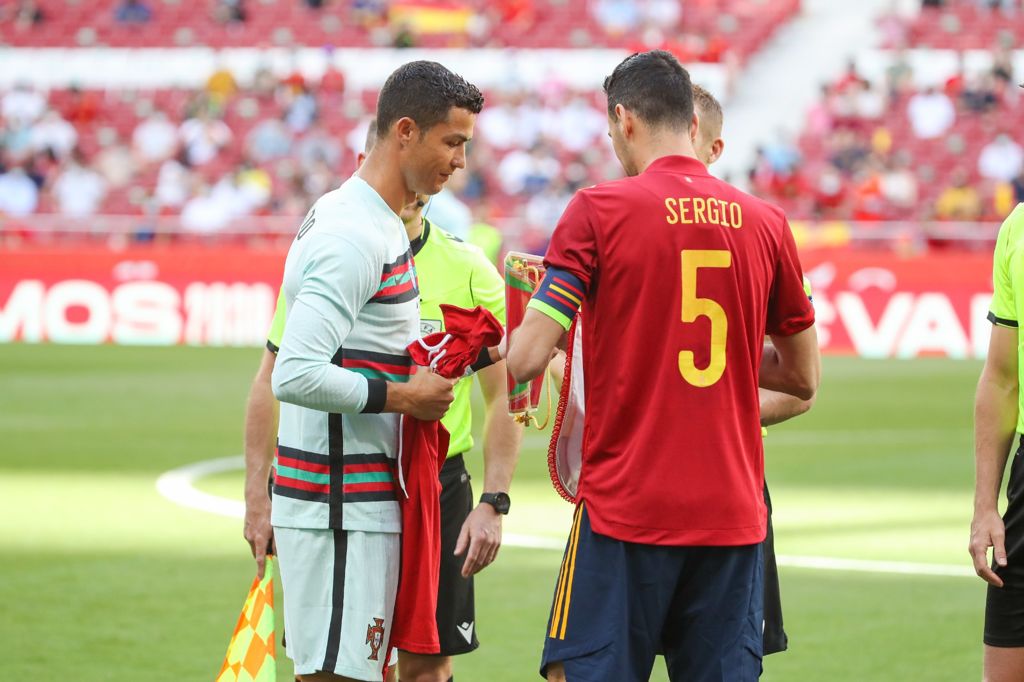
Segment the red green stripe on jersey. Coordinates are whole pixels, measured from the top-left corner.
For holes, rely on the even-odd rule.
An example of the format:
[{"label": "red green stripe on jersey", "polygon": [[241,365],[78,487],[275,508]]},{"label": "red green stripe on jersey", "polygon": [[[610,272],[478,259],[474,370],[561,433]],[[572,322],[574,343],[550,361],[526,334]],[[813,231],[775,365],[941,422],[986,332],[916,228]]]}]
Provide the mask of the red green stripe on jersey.
[{"label": "red green stripe on jersey", "polygon": [[386,381],[402,383],[408,381],[413,371],[412,359],[407,355],[396,355],[370,351],[364,351],[346,348],[341,351],[341,367],[359,374],[369,379],[381,379]]},{"label": "red green stripe on jersey", "polygon": [[330,469],[329,460],[327,456],[282,446],[278,450],[274,482],[274,493],[279,495],[307,501],[328,502],[330,491]]},{"label": "red green stripe on jersey", "polygon": [[552,318],[567,330],[580,308],[585,297],[585,287],[581,280],[565,270],[548,268],[544,278],[527,307],[533,308]]},{"label": "red green stripe on jersey", "polygon": [[384,266],[378,290],[372,298],[370,302],[389,304],[396,304],[411,300],[419,296],[415,269],[410,251],[408,251],[392,263]]},{"label": "red green stripe on jersey", "polygon": [[395,499],[395,476],[392,461],[381,453],[369,453],[371,454],[348,455],[344,456],[342,481],[344,500],[348,502],[390,500]]}]

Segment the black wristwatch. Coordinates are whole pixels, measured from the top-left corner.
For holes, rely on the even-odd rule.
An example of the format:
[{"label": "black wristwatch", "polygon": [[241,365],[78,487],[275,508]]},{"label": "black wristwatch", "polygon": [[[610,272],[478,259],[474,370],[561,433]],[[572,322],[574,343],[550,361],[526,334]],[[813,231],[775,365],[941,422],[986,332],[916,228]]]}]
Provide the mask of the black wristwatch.
[{"label": "black wristwatch", "polygon": [[490,504],[499,514],[508,515],[510,508],[510,498],[508,494],[503,492],[495,493],[483,493],[480,498],[480,503],[485,503]]}]

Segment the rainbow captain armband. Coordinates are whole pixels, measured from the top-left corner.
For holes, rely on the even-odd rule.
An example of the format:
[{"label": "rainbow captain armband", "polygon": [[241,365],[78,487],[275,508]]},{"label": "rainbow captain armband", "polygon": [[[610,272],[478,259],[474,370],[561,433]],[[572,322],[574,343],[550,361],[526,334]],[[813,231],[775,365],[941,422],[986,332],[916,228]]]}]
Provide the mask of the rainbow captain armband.
[{"label": "rainbow captain armband", "polygon": [[585,295],[585,286],[581,280],[567,271],[550,268],[546,272],[545,276],[529,303],[528,307],[537,310],[559,323],[564,329],[568,330],[583,302]]}]

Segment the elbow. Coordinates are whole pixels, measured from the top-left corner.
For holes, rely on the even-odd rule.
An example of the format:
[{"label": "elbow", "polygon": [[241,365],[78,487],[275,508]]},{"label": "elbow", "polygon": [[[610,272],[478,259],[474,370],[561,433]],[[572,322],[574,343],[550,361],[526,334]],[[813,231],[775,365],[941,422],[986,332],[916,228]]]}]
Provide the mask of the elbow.
[{"label": "elbow", "polygon": [[797,377],[793,385],[791,394],[798,398],[806,403],[805,407],[803,411],[809,410],[815,398],[819,383],[819,378],[816,374]]},{"label": "elbow", "polygon": [[295,388],[296,382],[291,380],[282,366],[287,364],[284,362],[278,362],[274,368],[270,379],[271,389],[275,398],[279,401],[284,402],[295,402],[297,395]]},{"label": "elbow", "polygon": [[506,360],[507,369],[516,382],[521,384],[530,381],[540,374],[543,368],[536,363],[522,344],[512,346],[509,350]]}]

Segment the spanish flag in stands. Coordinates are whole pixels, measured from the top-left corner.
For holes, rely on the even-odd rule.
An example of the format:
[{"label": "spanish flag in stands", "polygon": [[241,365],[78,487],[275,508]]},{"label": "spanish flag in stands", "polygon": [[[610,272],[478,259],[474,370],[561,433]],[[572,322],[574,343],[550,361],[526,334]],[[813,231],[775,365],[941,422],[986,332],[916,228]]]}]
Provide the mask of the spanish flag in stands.
[{"label": "spanish flag in stands", "polygon": [[459,3],[447,2],[437,2],[429,0],[409,0],[393,3],[389,10],[389,20],[393,25],[402,24],[406,25],[415,32],[421,34],[454,34],[467,32],[473,13],[469,8]]},{"label": "spanish flag in stands", "polygon": [[276,680],[275,624],[273,598],[273,557],[268,555],[263,579],[255,578],[231,639],[221,670],[216,678],[216,682],[272,682]]}]

